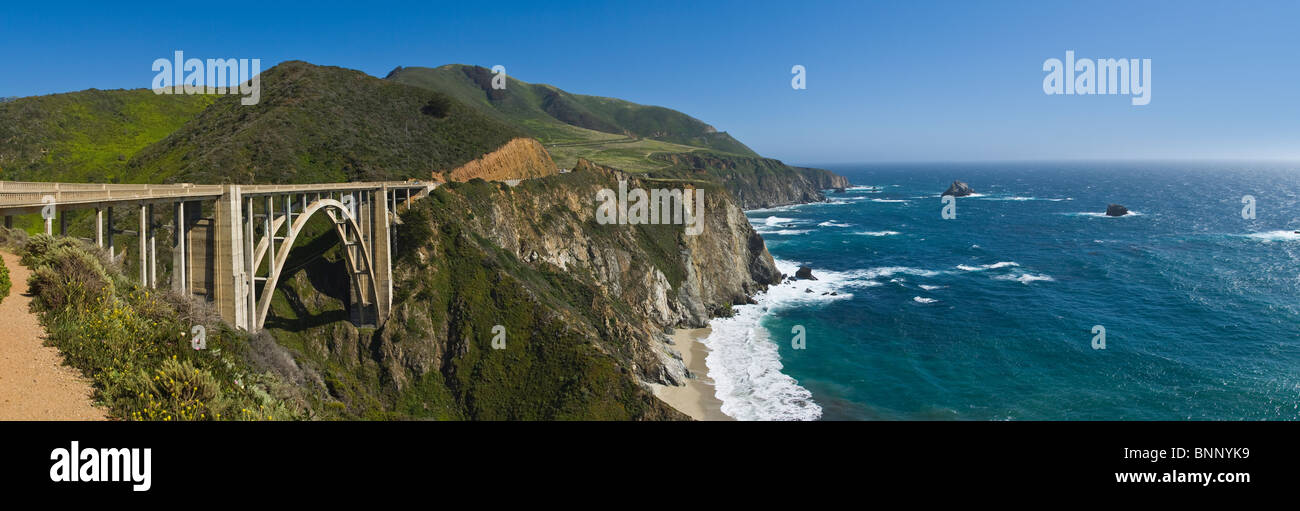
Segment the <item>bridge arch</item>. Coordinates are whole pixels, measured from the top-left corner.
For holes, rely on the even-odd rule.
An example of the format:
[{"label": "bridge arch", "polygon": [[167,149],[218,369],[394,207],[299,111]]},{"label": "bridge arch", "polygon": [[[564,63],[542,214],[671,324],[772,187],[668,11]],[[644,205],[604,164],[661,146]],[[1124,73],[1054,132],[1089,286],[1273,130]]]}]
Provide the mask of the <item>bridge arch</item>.
[{"label": "bridge arch", "polygon": [[[305,226],[317,212],[325,211],[334,225],[335,231],[344,247],[345,260],[351,284],[363,301],[362,305],[378,304],[379,299],[371,250],[356,217],[347,205],[333,198],[321,197],[307,205],[293,220],[279,250],[275,250],[264,284],[256,305],[253,326],[255,330],[261,330],[269,314],[270,304],[293,245]],[[279,231],[289,217],[282,216],[276,218],[257,246],[253,272],[260,268],[266,250],[271,250]],[[359,250],[349,250],[349,245],[359,245]],[[361,277],[368,279],[364,284]]]}]

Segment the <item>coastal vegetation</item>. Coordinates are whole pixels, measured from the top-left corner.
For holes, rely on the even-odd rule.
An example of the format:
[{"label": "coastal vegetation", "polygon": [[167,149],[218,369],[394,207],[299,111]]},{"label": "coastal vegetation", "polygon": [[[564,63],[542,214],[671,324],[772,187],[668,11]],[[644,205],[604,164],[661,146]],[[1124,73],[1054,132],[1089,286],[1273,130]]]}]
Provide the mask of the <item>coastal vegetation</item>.
[{"label": "coastal vegetation", "polygon": [[1,304],[8,295],[12,285],[10,276],[10,272],[2,256],[0,256],[0,302]]},{"label": "coastal vegetation", "polygon": [[[271,373],[256,369],[250,361],[252,344],[247,335],[230,329],[197,303],[155,290],[142,288],[130,279],[99,250],[72,238],[54,238],[43,234],[33,237],[20,249],[23,264],[34,270],[29,285],[33,294],[33,304],[48,335],[48,343],[61,351],[67,364],[80,370],[94,384],[94,399],[104,405],[115,418],[130,420],[278,420],[303,418],[306,411],[272,395],[285,390],[282,383]],[[192,346],[195,325],[204,328],[204,349],[198,351]]]}]

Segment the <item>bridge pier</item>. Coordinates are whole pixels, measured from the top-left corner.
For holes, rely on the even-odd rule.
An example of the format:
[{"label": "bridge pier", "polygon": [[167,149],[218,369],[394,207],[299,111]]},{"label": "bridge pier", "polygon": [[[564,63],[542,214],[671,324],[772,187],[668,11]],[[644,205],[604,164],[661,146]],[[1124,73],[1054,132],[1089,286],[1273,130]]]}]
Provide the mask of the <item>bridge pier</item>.
[{"label": "bridge pier", "polygon": [[221,317],[235,327],[248,330],[245,278],[243,270],[246,266],[244,249],[240,185],[225,185],[223,193],[215,205],[215,231],[213,236],[214,256],[214,301]]},{"label": "bridge pier", "polygon": [[107,236],[106,241],[107,241],[110,260],[116,261],[114,238],[115,230],[113,208],[109,207],[107,210]]},{"label": "bridge pier", "polygon": [[96,218],[95,222],[96,234],[95,240],[97,247],[102,249],[104,246],[103,227],[104,215],[103,217],[104,212],[102,208],[97,207],[95,208]]},{"label": "bridge pier", "polygon": [[178,201],[173,204],[173,220],[172,271],[171,284],[174,291],[182,294],[188,292],[188,267],[189,263],[186,254],[188,239],[188,224],[185,212],[185,201]]}]

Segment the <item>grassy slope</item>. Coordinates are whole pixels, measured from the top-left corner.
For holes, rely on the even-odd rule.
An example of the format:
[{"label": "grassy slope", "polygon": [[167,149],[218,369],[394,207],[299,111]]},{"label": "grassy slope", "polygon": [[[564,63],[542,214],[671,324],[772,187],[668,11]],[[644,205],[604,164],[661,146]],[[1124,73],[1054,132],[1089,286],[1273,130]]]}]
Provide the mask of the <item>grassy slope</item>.
[{"label": "grassy slope", "polygon": [[141,179],[162,176],[169,181],[207,183],[297,183],[426,178],[436,171],[448,170],[480,156],[523,134],[517,128],[484,115],[438,92],[375,78],[358,71],[291,61],[278,65],[262,74],[262,96],[259,105],[242,106],[237,96],[222,97],[200,115],[167,138],[141,152],[129,165],[131,176]]},{"label": "grassy slope", "polygon": [[661,107],[641,105],[618,99],[572,94],[548,85],[533,84],[510,78],[505,90],[494,90],[490,88],[491,72],[483,68],[460,65],[448,65],[437,68],[402,68],[391,73],[388,79],[443,92],[494,117],[517,125],[546,144],[561,167],[570,167],[580,157],[634,171],[658,170],[664,167],[647,156],[655,152],[689,152],[700,149],[726,154],[757,156],[753,151],[724,132],[714,132],[712,127],[683,113]]},{"label": "grassy slope", "polygon": [[214,100],[214,96],[157,95],[148,90],[92,90],[25,98],[0,103],[0,180],[91,182],[127,182],[125,172],[128,160],[143,148],[162,139],[196,116]]}]

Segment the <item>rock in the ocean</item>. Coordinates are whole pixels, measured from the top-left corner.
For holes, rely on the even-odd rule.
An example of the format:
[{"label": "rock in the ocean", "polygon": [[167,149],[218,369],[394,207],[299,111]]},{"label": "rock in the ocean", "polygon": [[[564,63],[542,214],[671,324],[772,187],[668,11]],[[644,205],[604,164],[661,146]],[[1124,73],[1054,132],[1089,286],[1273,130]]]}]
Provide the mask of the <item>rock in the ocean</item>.
[{"label": "rock in the ocean", "polygon": [[971,195],[976,192],[966,183],[959,181],[954,181],[946,191],[941,195],[952,195],[958,197]]},{"label": "rock in the ocean", "polygon": [[1126,207],[1116,204],[1109,204],[1105,212],[1106,216],[1123,216],[1129,213]]},{"label": "rock in the ocean", "polygon": [[833,189],[834,193],[846,193],[846,188],[842,187],[837,187]]},{"label": "rock in the ocean", "polygon": [[818,280],[812,274],[810,267],[805,266],[801,266],[796,273],[795,277],[799,279],[814,280]]}]

